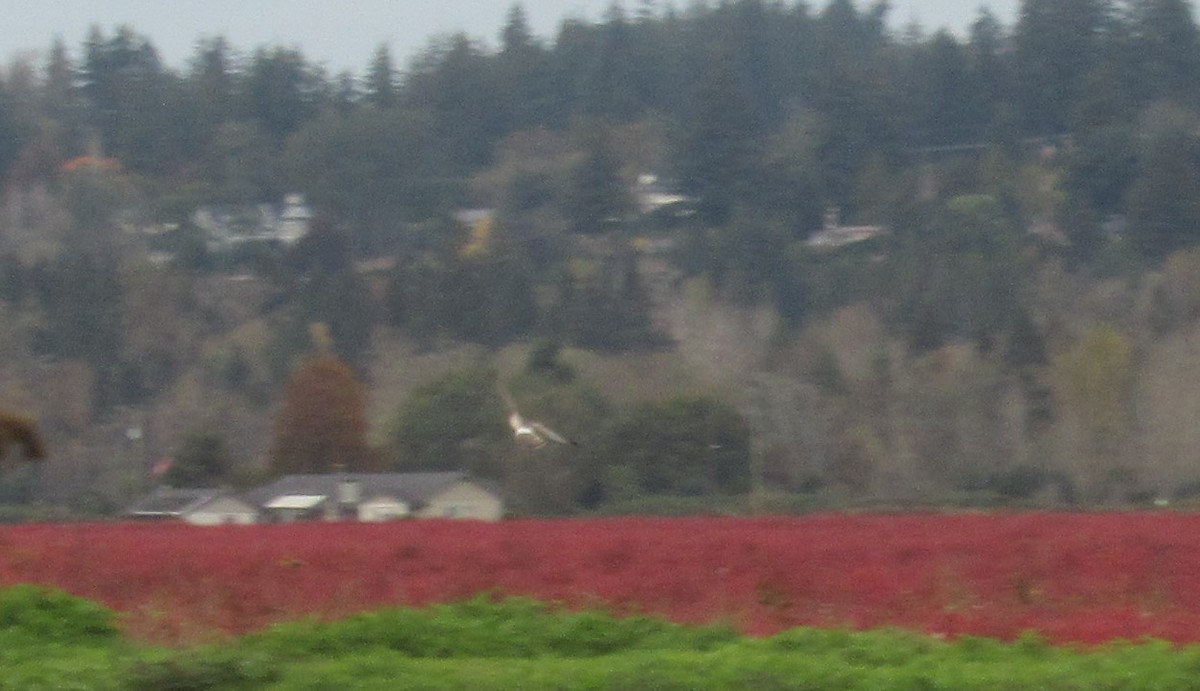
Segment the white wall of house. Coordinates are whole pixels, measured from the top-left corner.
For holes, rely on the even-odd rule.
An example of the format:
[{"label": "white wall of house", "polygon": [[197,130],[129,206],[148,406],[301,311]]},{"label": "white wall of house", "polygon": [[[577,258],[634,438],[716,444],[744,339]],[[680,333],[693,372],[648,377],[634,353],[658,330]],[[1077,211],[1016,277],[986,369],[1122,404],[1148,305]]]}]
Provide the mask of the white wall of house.
[{"label": "white wall of house", "polygon": [[498,521],[503,517],[503,504],[498,496],[478,485],[467,481],[460,481],[450,486],[432,498],[417,514],[420,518],[450,518]]},{"label": "white wall of house", "polygon": [[183,515],[183,520],[191,524],[207,526],[229,524],[252,524],[257,522],[257,511],[247,504],[232,497],[218,497]]},{"label": "white wall of house", "polygon": [[411,510],[407,503],[390,497],[378,497],[361,502],[358,506],[358,520],[366,522],[377,522],[404,518],[410,516]]}]

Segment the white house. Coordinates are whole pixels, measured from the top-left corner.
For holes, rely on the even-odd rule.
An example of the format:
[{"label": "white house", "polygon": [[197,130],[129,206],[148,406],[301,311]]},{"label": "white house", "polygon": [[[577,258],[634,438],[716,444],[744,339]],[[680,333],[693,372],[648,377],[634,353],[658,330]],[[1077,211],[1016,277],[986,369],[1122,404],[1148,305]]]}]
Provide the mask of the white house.
[{"label": "white house", "polygon": [[636,183],[631,190],[639,212],[644,215],[654,214],[665,210],[671,215],[680,217],[692,215],[695,211],[692,207],[695,200],[688,196],[677,193],[664,186],[660,181],[657,175],[650,173],[643,173],[638,175]]},{"label": "white house", "polygon": [[283,206],[275,223],[274,238],[288,245],[293,244],[307,234],[314,214],[305,203],[303,195],[296,193],[285,195]]},{"label": "white house", "polygon": [[245,495],[246,502],[259,507],[264,520],[283,522],[299,520],[342,520],[379,521],[403,518],[452,518],[498,521],[504,514],[504,503],[497,492],[464,472],[421,472],[417,473],[351,473],[296,475],[285,476],[268,485],[253,490]]},{"label": "white house", "polygon": [[405,501],[384,496],[362,501],[357,508],[357,519],[366,522],[378,522],[410,517],[414,514],[411,508]]},{"label": "white house", "polygon": [[278,206],[266,203],[251,205],[208,205],[196,209],[192,216],[192,223],[206,234],[206,243],[211,251],[227,250],[245,242],[277,242],[286,245],[294,244],[308,233],[314,214],[301,194],[292,193],[285,196],[282,205]]},{"label": "white house", "polygon": [[429,494],[424,502],[416,507],[414,514],[420,518],[449,518],[491,521],[499,520],[503,514],[503,504],[499,496],[488,488],[464,478],[460,480],[449,482],[435,492]]},{"label": "white house", "polygon": [[840,224],[840,212],[838,208],[832,207],[826,211],[823,228],[811,234],[805,243],[809,248],[824,250],[831,249],[871,239],[887,232],[887,228],[883,226],[871,225],[845,226]]},{"label": "white house", "polygon": [[163,486],[155,489],[152,493],[132,505],[122,514],[126,517],[139,520],[178,520],[197,525],[249,524],[257,522],[258,512],[256,508],[220,489],[182,489]]}]

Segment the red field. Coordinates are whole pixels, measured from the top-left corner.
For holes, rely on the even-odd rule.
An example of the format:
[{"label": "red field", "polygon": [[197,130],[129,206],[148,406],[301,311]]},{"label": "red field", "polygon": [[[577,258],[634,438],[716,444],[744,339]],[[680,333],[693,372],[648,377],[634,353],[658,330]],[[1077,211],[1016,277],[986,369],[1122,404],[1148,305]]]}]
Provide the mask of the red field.
[{"label": "red field", "polygon": [[177,525],[83,524],[0,527],[0,584],[31,583],[50,585],[100,601],[122,612],[129,633],[153,641],[197,640],[218,631],[243,632],[304,615],[334,617],[387,604],[420,604],[465,598],[481,592],[527,595],[572,606],[605,606],[616,610],[659,613],[683,622],[727,622],[751,633],[766,633],[804,624],[863,628],[890,625],[949,635],[969,633],[1010,639],[1031,628],[1058,642],[1091,642],[1151,636],[1182,642],[1200,640],[1200,515],[1165,513],[1058,514],[1034,513],[986,515],[835,515],[770,519],[629,519],[522,521],[498,523],[416,522],[199,528]]}]

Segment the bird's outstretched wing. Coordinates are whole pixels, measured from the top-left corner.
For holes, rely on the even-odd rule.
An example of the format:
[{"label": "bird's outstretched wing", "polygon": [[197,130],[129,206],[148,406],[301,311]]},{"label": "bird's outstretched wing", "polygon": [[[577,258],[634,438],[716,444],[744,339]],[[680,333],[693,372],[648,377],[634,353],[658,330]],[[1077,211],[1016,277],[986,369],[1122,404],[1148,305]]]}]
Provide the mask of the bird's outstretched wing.
[{"label": "bird's outstretched wing", "polygon": [[539,422],[532,422],[528,424],[536,433],[544,439],[561,444],[570,445],[577,445],[577,442],[570,440]]}]

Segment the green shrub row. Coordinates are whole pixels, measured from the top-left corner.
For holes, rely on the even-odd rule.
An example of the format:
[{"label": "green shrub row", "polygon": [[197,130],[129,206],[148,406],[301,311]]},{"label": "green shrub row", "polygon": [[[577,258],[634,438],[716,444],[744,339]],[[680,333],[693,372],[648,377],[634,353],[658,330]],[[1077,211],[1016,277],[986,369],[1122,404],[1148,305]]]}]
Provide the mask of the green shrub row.
[{"label": "green shrub row", "polygon": [[531,600],[482,598],[421,609],[387,609],[334,622],[296,621],[220,644],[180,650],[151,648],[118,636],[113,613],[93,603],[50,590],[22,587],[0,591],[0,690],[73,689],[111,689],[168,691],[235,689],[787,689],[1200,689],[1200,646],[1175,646],[1159,641],[1112,644],[1096,648],[1054,647],[1032,633],[1012,643],[968,636],[951,642],[911,632],[887,630],[861,632],[799,628],[768,638],[747,638],[723,627],[688,627],[641,616],[617,617],[601,612],[571,612]]}]

